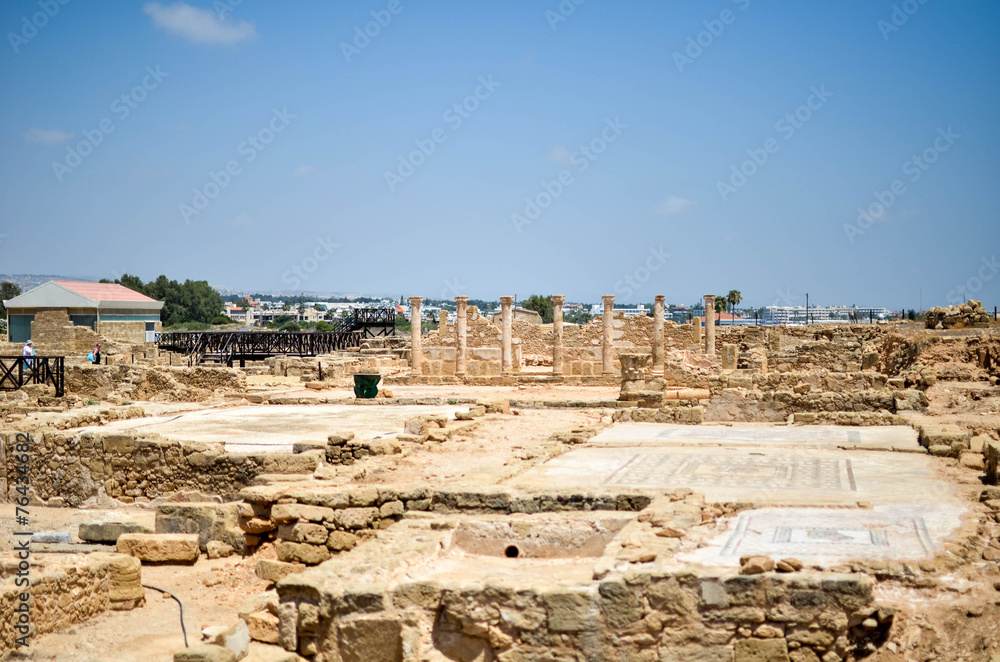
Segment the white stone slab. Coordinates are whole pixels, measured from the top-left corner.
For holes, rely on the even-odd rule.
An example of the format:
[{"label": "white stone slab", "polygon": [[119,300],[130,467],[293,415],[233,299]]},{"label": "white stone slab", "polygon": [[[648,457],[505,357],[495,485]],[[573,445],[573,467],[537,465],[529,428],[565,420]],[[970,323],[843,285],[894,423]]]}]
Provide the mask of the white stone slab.
[{"label": "white stone slab", "polygon": [[647,446],[667,445],[734,446],[758,445],[770,447],[787,446],[799,448],[832,449],[844,447],[883,450],[921,450],[916,431],[910,426],[855,427],[851,426],[781,426],[757,424],[711,425],[682,425],[651,423],[619,423],[604,430],[590,440],[589,445],[610,446],[614,445]]},{"label": "white stone slab", "polygon": [[875,503],[928,503],[955,502],[954,487],[936,476],[930,456],[902,453],[749,447],[731,448],[678,446],[674,447],[643,447],[579,448],[552,459],[525,472],[511,481],[513,486],[524,489],[558,489],[631,488],[646,489],[655,494],[685,486],[703,494],[709,502],[741,502],[768,505],[855,505],[860,501]]},{"label": "white stone slab", "polygon": [[960,524],[965,510],[958,506],[928,504],[879,506],[869,510],[798,508],[767,508],[743,512],[736,517],[726,532],[702,548],[678,556],[678,560],[705,564],[711,566],[739,566],[740,556],[765,555],[777,559],[793,557],[805,563],[825,566],[852,560],[914,560],[929,559],[943,550],[943,543]]}]

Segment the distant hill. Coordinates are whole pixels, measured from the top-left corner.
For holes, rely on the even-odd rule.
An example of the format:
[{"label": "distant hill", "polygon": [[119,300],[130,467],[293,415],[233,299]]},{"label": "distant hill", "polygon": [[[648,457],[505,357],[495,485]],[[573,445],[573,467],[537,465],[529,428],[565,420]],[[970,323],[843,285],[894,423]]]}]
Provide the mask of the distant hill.
[{"label": "distant hill", "polygon": [[[311,297],[326,299],[327,298],[356,298],[364,296],[376,298],[381,298],[383,295],[335,292],[269,290],[234,288],[210,283],[211,287],[217,291],[224,297],[236,297],[254,294],[264,294],[278,297],[297,296],[301,294]],[[90,277],[59,275],[11,274],[0,274],[0,282],[5,281],[15,282],[23,291],[27,291],[51,280],[72,280],[92,282],[98,280]],[[384,295],[388,298],[394,298],[393,295]]]},{"label": "distant hill", "polygon": [[89,281],[93,282],[93,279],[73,276],[57,275],[14,274],[0,274],[0,282],[6,281],[16,283],[21,289],[24,292],[43,284],[51,280],[72,280]]}]

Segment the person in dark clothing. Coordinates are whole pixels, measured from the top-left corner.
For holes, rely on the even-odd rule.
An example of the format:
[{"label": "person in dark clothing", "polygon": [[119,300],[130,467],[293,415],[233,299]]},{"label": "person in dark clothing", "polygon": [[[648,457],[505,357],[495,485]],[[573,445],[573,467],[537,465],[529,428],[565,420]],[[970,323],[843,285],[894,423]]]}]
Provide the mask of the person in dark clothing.
[{"label": "person in dark clothing", "polygon": [[101,358],[101,345],[102,344],[98,343],[95,348],[92,354],[93,357],[92,362],[96,365],[100,364]]}]

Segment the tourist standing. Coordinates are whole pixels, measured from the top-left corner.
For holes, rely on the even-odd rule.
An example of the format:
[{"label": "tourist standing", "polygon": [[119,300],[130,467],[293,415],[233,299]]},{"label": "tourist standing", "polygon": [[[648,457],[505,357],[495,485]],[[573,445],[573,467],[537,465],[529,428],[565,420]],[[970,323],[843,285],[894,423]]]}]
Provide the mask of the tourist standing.
[{"label": "tourist standing", "polygon": [[101,358],[101,344],[98,342],[93,351],[92,356],[92,363],[99,366]]},{"label": "tourist standing", "polygon": [[[32,340],[28,339],[22,350],[22,357],[33,357],[35,353]],[[25,360],[25,365],[28,369],[32,366],[32,362],[29,358]]]}]

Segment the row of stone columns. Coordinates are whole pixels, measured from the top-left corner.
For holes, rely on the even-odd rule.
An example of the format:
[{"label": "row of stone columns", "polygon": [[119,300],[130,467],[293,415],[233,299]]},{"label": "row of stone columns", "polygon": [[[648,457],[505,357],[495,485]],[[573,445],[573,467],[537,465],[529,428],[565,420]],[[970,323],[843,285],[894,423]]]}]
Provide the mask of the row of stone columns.
[{"label": "row of stone columns", "polygon": [[[510,296],[500,296],[501,310],[502,375],[508,375],[513,373],[512,332],[514,298]],[[602,375],[609,376],[615,375],[613,360],[614,321],[613,313],[614,295],[603,295]],[[663,375],[665,360],[664,337],[664,295],[656,295],[653,313],[652,370],[655,375]],[[467,372],[467,296],[456,296],[455,300],[457,305],[456,332],[456,376],[464,376]],[[564,374],[563,304],[566,299],[562,294],[550,296],[553,307],[553,374]],[[413,374],[420,375],[422,370],[421,313],[422,297],[410,297],[411,317],[411,363]],[[704,295],[705,305],[705,353],[711,357],[715,352],[715,295]]]}]

